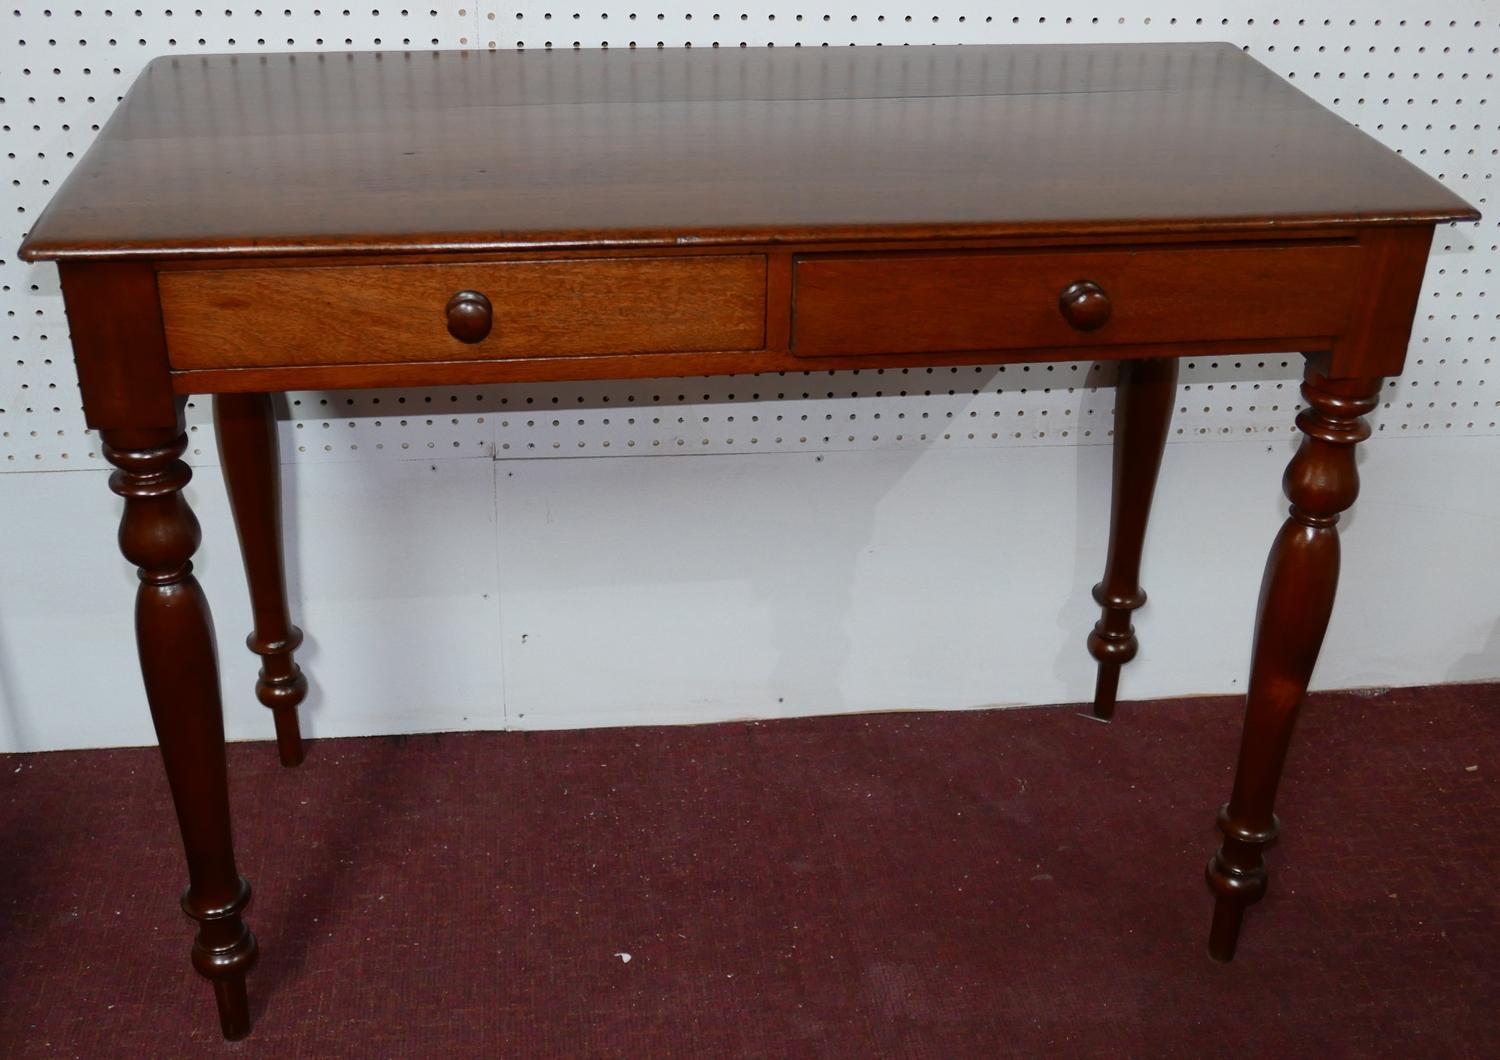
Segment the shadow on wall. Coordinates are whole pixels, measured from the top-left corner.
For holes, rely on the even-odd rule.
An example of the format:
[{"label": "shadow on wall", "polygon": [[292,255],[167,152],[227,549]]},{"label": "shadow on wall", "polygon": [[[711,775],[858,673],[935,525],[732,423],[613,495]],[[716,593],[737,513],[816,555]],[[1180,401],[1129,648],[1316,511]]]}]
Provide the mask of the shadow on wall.
[{"label": "shadow on wall", "polygon": [[[751,578],[756,596],[774,605],[771,645],[776,652],[768,689],[776,698],[776,712],[825,712],[851,709],[842,676],[852,661],[853,645],[849,622],[856,606],[854,588],[858,565],[875,544],[878,505],[921,457],[923,450],[906,450],[878,464],[878,473],[863,473],[837,488],[811,491],[795,522],[805,531],[820,533],[823,563],[794,565],[776,561],[775,549],[764,550],[757,558]],[[826,463],[820,454],[809,458],[815,466]],[[860,519],[848,519],[849,510],[860,512]],[[794,542],[800,534],[790,533],[786,540]],[[826,537],[829,528],[839,531]]]},{"label": "shadow on wall", "polygon": [[13,661],[7,648],[3,621],[0,621],[0,745],[11,747],[25,747],[30,745],[29,734],[21,721],[18,708],[19,696],[13,684]]},{"label": "shadow on wall", "polygon": [[1479,651],[1461,656],[1447,672],[1446,677],[1453,682],[1466,682],[1494,680],[1496,674],[1500,674],[1500,618],[1497,618],[1491,628],[1487,640]]}]

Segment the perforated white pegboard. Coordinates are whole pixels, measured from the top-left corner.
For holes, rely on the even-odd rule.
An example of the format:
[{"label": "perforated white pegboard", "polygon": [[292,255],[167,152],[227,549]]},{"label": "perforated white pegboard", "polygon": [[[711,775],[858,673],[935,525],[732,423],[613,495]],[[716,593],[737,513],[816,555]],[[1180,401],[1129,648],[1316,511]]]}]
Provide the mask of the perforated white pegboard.
[{"label": "perforated white pegboard", "polygon": [[[980,3],[937,0],[917,9],[830,2],[816,8],[757,2],[721,10],[697,4],[595,5],[522,4],[325,10],[296,0],[277,8],[108,8],[92,2],[60,9],[12,0],[0,40],[0,167],[7,190],[0,227],[0,299],[7,347],[0,365],[0,471],[37,471],[100,465],[96,442],[83,427],[54,268],[17,262],[13,254],[25,231],[146,60],[163,53],[386,48],[702,47],[1228,39],[1421,166],[1492,216],[1480,224],[1439,228],[1406,376],[1389,384],[1374,425],[1387,435],[1500,434],[1500,378],[1494,378],[1500,302],[1492,293],[1500,242],[1500,214],[1489,203],[1500,158],[1500,101],[1493,98],[1500,61],[1500,6],[1490,0],[1444,3]],[[421,391],[300,393],[289,396],[284,445],[287,456],[307,460],[371,460],[448,457],[512,458],[956,446],[1085,444],[1109,437],[1112,367],[1066,362],[1052,365],[789,374],[588,384],[513,385]],[[1181,440],[1288,432],[1296,406],[1300,358],[1246,356],[1185,362],[1174,429]],[[205,401],[191,407],[192,460],[216,460]]]}]

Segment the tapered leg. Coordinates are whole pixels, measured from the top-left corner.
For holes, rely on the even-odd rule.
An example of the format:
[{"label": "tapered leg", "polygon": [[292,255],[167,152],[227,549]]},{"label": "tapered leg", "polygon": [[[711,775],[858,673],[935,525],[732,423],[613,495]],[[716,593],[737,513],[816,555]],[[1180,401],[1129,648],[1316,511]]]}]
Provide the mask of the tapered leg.
[{"label": "tapered leg", "polygon": [[1113,453],[1113,491],[1108,551],[1104,579],[1093,587],[1093,595],[1103,611],[1088,639],[1088,648],[1098,664],[1093,712],[1096,717],[1108,721],[1114,714],[1121,666],[1136,657],[1138,646],[1130,614],[1147,602],[1139,576],[1144,537],[1175,400],[1178,360],[1165,358],[1125,362],[1121,365],[1116,396]]},{"label": "tapered leg", "polygon": [[215,426],[228,493],[239,537],[252,602],[254,629],[247,639],[248,647],[264,659],[256,687],[258,700],[273,712],[280,761],[285,766],[300,765],[304,756],[297,710],[307,693],[308,683],[292,656],[302,640],[302,632],[291,622],[285,584],[281,512],[279,459],[275,422],[269,395],[264,393],[216,394],[214,401]]},{"label": "tapered leg", "polygon": [[192,573],[191,558],[201,540],[197,521],[181,494],[192,473],[182,460],[186,437],[175,430],[103,430],[103,453],[115,468],[110,487],[126,500],[118,538],[123,555],[140,568],[135,625],[143,678],[186,853],[189,881],[181,908],[200,925],[192,950],[193,966],[213,983],[224,1037],[240,1038],[250,1030],[244,976],[257,957],[257,942],[240,916],[250,898],[249,884],[237,873],[232,846],[219,680],[210,612],[204,595]]},{"label": "tapered leg", "polygon": [[1275,839],[1279,826],[1272,808],[1295,719],[1308,685],[1332,611],[1340,563],[1338,515],[1352,505],[1359,489],[1354,446],[1370,434],[1362,418],[1377,402],[1380,379],[1327,380],[1310,366],[1302,391],[1308,406],[1296,420],[1304,437],[1284,476],[1284,489],[1291,503],[1290,513],[1271,549],[1261,589],[1241,745],[1231,798],[1217,815],[1224,842],[1207,867],[1207,879],[1216,901],[1209,946],[1213,958],[1225,962],[1233,958],[1245,909],[1264,895],[1268,880],[1262,850]]}]

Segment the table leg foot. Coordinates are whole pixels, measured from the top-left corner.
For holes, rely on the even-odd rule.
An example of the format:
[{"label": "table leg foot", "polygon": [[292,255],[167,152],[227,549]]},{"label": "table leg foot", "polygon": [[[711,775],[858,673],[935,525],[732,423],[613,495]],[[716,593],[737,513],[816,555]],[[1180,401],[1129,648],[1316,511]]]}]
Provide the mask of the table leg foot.
[{"label": "table leg foot", "polygon": [[1121,661],[1106,658],[1099,661],[1097,669],[1096,680],[1092,709],[1094,718],[1106,722],[1112,720],[1117,700]]},{"label": "table leg foot", "polygon": [[1263,857],[1263,849],[1275,842],[1279,824],[1273,816],[1270,828],[1261,833],[1238,831],[1229,819],[1227,804],[1219,810],[1217,824],[1224,836],[1223,847],[1210,861],[1206,870],[1206,880],[1215,897],[1215,903],[1209,943],[1209,954],[1215,960],[1226,963],[1233,959],[1246,910],[1265,895],[1268,879]]},{"label": "table leg foot", "polygon": [[1231,798],[1217,816],[1224,840],[1207,868],[1207,882],[1216,899],[1209,953],[1222,962],[1233,958],[1245,909],[1264,895],[1268,880],[1263,850],[1275,840],[1279,826],[1274,813],[1274,802],[1292,733],[1332,611],[1340,564],[1338,516],[1352,505],[1359,489],[1354,446],[1370,434],[1362,418],[1377,402],[1380,379],[1329,380],[1311,363],[1302,391],[1308,406],[1296,420],[1304,437],[1284,476],[1284,489],[1291,502],[1289,516],[1273,544],[1262,583],[1242,737]]},{"label": "table leg foot", "polygon": [[1245,912],[1247,906],[1231,897],[1220,895],[1215,901],[1209,941],[1209,956],[1219,963],[1230,963],[1234,957]]},{"label": "table leg foot", "polygon": [[244,974],[216,980],[214,986],[216,1000],[222,1035],[225,1040],[236,1041],[244,1038],[249,1034],[250,1024],[247,993]]},{"label": "table leg foot", "polygon": [[1104,578],[1091,591],[1103,613],[1088,637],[1089,652],[1099,662],[1092,713],[1103,721],[1114,717],[1121,667],[1135,657],[1139,647],[1130,615],[1147,601],[1139,582],[1144,537],[1175,399],[1179,361],[1171,357],[1121,363],[1115,403],[1112,500],[1108,552]]},{"label": "table leg foot", "polygon": [[261,638],[259,629],[247,636],[247,647],[264,659],[256,684],[256,694],[259,702],[271,710],[281,766],[289,767],[300,765],[305,757],[297,708],[308,693],[308,681],[293,657],[293,652],[301,644],[303,635],[299,627],[288,625],[286,640],[270,641]]},{"label": "table leg foot", "polygon": [[258,958],[258,942],[240,916],[251,898],[251,889],[245,878],[239,877],[239,892],[226,906],[214,907],[200,901],[191,887],[184,893],[181,904],[185,912],[201,925],[192,950],[192,964],[213,986],[222,1035],[230,1041],[246,1037],[250,1029],[246,974]]}]

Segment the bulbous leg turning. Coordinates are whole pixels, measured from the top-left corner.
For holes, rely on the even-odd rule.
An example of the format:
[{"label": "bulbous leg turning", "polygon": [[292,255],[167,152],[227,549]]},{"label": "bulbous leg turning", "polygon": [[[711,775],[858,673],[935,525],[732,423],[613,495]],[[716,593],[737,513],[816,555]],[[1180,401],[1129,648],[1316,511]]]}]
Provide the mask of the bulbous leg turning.
[{"label": "bulbous leg turning", "polygon": [[1359,491],[1354,446],[1370,434],[1361,417],[1376,406],[1379,378],[1329,380],[1313,364],[1301,389],[1308,406],[1296,420],[1304,437],[1284,476],[1284,490],[1291,503],[1288,517],[1273,544],[1262,583],[1242,737],[1232,794],[1217,818],[1224,840],[1207,867],[1207,880],[1216,902],[1209,947],[1212,958],[1226,962],[1234,956],[1245,910],[1265,894],[1268,879],[1263,852],[1275,839],[1280,826],[1272,810],[1291,735],[1332,611],[1340,564],[1338,516],[1352,505]]}]

